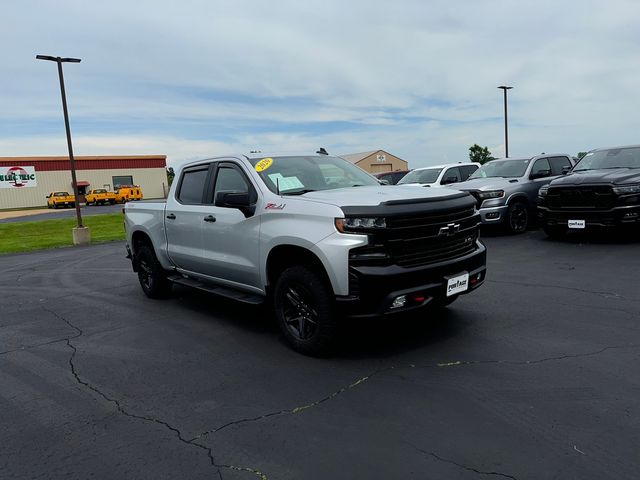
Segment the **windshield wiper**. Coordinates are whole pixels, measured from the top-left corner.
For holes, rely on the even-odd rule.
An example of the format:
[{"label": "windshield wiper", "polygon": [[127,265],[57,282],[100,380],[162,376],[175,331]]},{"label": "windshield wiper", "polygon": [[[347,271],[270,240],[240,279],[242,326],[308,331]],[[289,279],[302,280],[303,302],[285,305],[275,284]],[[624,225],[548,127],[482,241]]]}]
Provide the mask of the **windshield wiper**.
[{"label": "windshield wiper", "polygon": [[318,191],[315,189],[301,189],[303,190],[299,190],[287,192],[281,192],[282,195],[301,195],[306,193]]}]

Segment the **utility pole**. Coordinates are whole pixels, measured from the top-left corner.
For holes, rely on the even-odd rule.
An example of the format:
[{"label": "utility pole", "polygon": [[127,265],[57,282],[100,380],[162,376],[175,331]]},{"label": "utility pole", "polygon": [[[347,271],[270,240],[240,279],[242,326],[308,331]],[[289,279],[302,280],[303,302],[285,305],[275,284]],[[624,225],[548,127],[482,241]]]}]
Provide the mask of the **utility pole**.
[{"label": "utility pole", "polygon": [[514,88],[510,86],[503,86],[496,87],[502,89],[504,94],[504,112],[505,134],[505,157],[507,158],[509,157],[508,148],[508,127],[507,104],[507,90]]},{"label": "utility pole", "polygon": [[73,190],[75,199],[74,203],[76,212],[77,222],[77,227],[73,229],[73,241],[75,245],[82,245],[90,243],[90,232],[88,228],[83,225],[80,206],[76,173],[75,162],[72,145],[70,126],[64,82],[62,63],[80,63],[82,59],[49,56],[45,55],[36,55],[36,59],[56,62],[58,70],[61,93],[67,141],[69,156]]}]

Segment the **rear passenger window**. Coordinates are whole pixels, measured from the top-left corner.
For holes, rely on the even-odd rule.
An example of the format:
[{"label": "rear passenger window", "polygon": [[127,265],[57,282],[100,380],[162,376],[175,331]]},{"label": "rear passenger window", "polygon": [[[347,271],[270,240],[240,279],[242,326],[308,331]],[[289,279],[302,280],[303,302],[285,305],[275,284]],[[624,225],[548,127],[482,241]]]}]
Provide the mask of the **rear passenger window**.
[{"label": "rear passenger window", "polygon": [[178,199],[181,203],[188,204],[202,204],[206,180],[208,173],[208,167],[201,167],[197,169],[186,170],[183,175],[178,195]]},{"label": "rear passenger window", "polygon": [[563,168],[568,167],[570,168],[572,165],[569,159],[563,156],[557,157],[551,157],[549,160],[551,167],[552,175],[562,175]]},{"label": "rear passenger window", "polygon": [[445,184],[456,183],[461,181],[460,173],[457,167],[453,167],[453,168],[448,169],[443,176],[443,178],[441,182],[441,184]]},{"label": "rear passenger window", "polygon": [[474,165],[468,165],[466,166],[460,166],[459,169],[461,173],[461,181],[466,181],[470,176],[472,174],[478,169],[478,166]]}]

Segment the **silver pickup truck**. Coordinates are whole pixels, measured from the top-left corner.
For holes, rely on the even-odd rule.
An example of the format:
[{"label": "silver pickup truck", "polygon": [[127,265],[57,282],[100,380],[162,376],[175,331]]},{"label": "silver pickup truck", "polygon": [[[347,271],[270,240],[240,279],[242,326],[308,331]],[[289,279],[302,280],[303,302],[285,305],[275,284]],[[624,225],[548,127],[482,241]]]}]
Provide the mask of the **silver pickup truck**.
[{"label": "silver pickup truck", "polygon": [[471,194],[445,189],[418,189],[411,187],[383,186],[372,176],[341,158],[321,154],[306,156],[232,156],[208,159],[186,164],[177,173],[166,202],[145,201],[124,205],[127,250],[145,295],[154,299],[169,296],[173,284],[190,286],[248,303],[259,303],[272,298],[278,324],[289,343],[300,352],[313,355],[325,353],[333,343],[340,317],[382,315],[427,307],[442,307],[478,287],[485,279],[486,250],[479,238],[480,219]]}]

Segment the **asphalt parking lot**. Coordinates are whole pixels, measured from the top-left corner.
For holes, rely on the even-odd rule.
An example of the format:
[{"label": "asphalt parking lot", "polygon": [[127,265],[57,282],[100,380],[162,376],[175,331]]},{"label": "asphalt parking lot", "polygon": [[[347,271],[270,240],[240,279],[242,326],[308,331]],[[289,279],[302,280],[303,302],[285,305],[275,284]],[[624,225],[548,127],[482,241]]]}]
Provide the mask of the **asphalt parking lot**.
[{"label": "asphalt parking lot", "polygon": [[[12,216],[8,218],[2,218],[0,215],[0,224],[5,223],[27,222],[66,218],[75,218],[76,214],[75,208],[60,208],[62,209],[48,210],[43,213],[31,214],[19,216]],[[116,205],[81,206],[82,215],[86,216],[110,213],[122,212],[123,204],[114,204]]]},{"label": "asphalt parking lot", "polygon": [[349,322],[336,355],[328,359],[307,358],[288,349],[265,309],[240,305],[187,289],[178,289],[171,300],[153,301],[144,296],[119,243],[0,257],[2,304],[0,327],[0,478],[98,479],[255,479],[466,479],[489,478],[534,479],[631,479],[640,473],[640,296],[637,277],[640,270],[640,243],[573,239],[562,243],[548,241],[538,230],[517,237],[487,237],[489,280],[479,291],[462,298],[437,318],[423,315],[391,320]]}]

